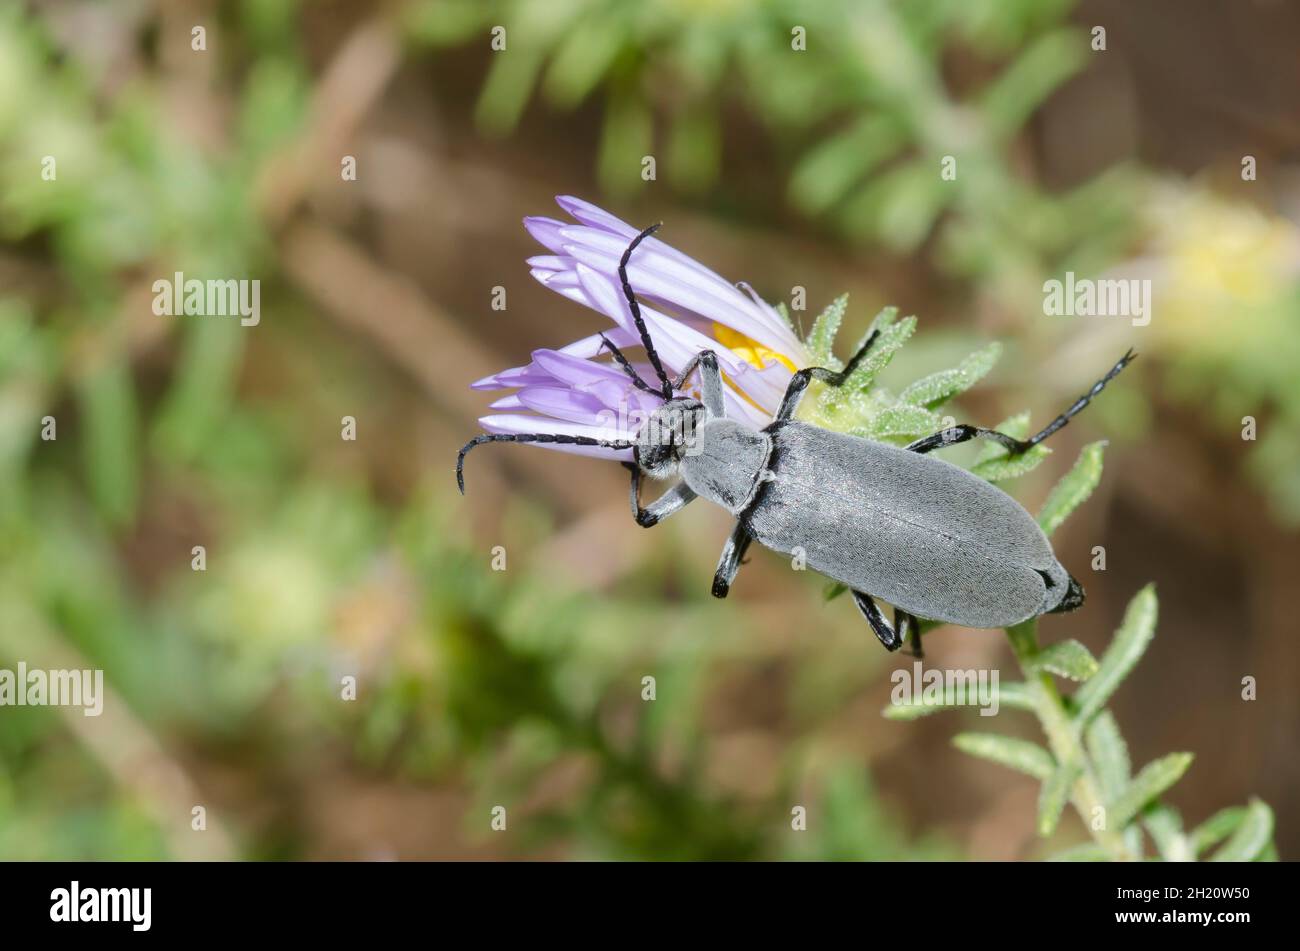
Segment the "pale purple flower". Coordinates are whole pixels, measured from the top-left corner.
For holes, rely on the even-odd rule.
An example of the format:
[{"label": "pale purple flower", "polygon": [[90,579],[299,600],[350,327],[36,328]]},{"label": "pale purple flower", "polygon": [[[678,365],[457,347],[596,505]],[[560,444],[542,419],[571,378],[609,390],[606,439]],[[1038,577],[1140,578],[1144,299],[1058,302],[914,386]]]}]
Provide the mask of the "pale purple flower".
[{"label": "pale purple flower", "polygon": [[[656,238],[650,236],[636,249],[626,270],[654,345],[669,375],[674,376],[701,350],[714,350],[724,377],[727,416],[758,426],[766,424],[777,409],[794,369],[809,365],[805,347],[780,314],[745,285],[737,286]],[[500,412],[479,419],[487,433],[552,433],[608,440],[633,439],[636,419],[652,412],[662,402],[656,395],[639,390],[609,356],[599,331],[557,350],[536,350],[529,365],[503,371],[472,384],[480,390],[514,389],[490,405]],[[616,347],[627,352],[644,380],[656,379],[648,363],[637,363],[633,351],[641,345],[617,272],[620,257],[639,230],[595,206],[574,197],[562,196],[556,201],[577,223],[541,217],[525,218],[525,227],[550,253],[528,259],[532,275],[545,286],[600,313],[614,324],[600,329]],[[552,448],[605,458],[630,459],[632,451],[562,444],[545,444]]]}]

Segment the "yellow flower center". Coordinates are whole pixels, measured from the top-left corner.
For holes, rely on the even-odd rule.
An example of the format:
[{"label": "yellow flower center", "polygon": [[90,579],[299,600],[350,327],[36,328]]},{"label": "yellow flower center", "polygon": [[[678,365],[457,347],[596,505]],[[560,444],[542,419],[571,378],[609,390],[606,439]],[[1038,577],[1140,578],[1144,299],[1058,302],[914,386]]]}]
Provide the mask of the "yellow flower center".
[{"label": "yellow flower center", "polygon": [[774,360],[784,365],[792,372],[798,371],[795,363],[787,356],[763,346],[749,337],[724,325],[714,322],[713,329],[715,338],[742,359],[756,368],[761,370]]},{"label": "yellow flower center", "polygon": [[[774,361],[784,365],[793,373],[798,369],[793,361],[783,354],[765,347],[746,335],[715,321],[713,325],[713,332],[716,339],[747,363],[760,370],[765,368]],[[721,376],[742,399],[759,409],[771,412],[774,407],[763,407],[741,390],[724,371]]]}]

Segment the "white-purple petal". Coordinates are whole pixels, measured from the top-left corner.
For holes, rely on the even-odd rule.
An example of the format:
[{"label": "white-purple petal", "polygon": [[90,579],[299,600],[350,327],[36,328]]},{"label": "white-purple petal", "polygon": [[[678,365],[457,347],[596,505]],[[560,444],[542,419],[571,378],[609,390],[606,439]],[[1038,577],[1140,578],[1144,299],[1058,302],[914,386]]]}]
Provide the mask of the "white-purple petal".
[{"label": "white-purple petal", "polygon": [[555,219],[539,216],[527,216],[523,220],[524,227],[533,238],[553,252],[558,253],[561,240],[559,236],[559,231],[566,227],[566,223]]},{"label": "white-purple petal", "polygon": [[516,393],[519,400],[527,410],[569,422],[599,425],[611,421],[609,408],[595,395],[575,388],[562,386],[528,386]]},{"label": "white-purple petal", "polygon": [[[801,361],[804,356],[802,344],[774,309],[749,297],[714,273],[693,262],[685,262],[663,253],[656,247],[643,244],[633,256],[627,268],[630,283],[638,293],[656,297],[684,310],[723,324],[753,339],[763,346]],[[600,273],[615,274],[626,245],[623,238],[589,228],[568,227],[560,230],[562,252]]]}]

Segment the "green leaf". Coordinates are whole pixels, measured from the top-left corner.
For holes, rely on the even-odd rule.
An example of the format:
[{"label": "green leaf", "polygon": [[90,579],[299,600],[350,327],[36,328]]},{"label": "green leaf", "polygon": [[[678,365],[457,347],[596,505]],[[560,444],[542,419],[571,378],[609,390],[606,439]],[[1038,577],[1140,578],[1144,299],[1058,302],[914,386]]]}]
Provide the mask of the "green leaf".
[{"label": "green leaf", "polygon": [[84,457],[87,478],[96,507],[108,519],[117,523],[131,522],[136,511],[139,492],[139,467],[137,410],[133,378],[126,363],[121,360],[114,360],[94,370],[78,385],[79,402],[84,419]]},{"label": "green leaf", "polygon": [[1035,711],[1035,703],[1027,685],[1020,682],[1012,682],[1004,684],[999,684],[998,695],[999,704],[1008,708],[1026,711]]},{"label": "green leaf", "polygon": [[962,733],[954,737],[952,743],[959,749],[971,755],[994,762],[1029,775],[1044,782],[1056,771],[1055,763],[1047,751],[1034,743],[996,734],[974,733]]},{"label": "green leaf", "polygon": [[1153,585],[1148,584],[1130,601],[1123,620],[1114,638],[1100,660],[1097,673],[1079,689],[1074,698],[1077,711],[1077,723],[1086,724],[1099,712],[1144,653],[1154,635],[1158,611],[1158,604]]},{"label": "green leaf", "polygon": [[977,464],[971,469],[972,473],[990,482],[1005,481],[1025,475],[1037,468],[1050,452],[1045,446],[1037,445],[1022,454],[1011,457],[1005,455],[997,459]]},{"label": "green leaf", "polygon": [[1110,860],[1111,856],[1104,848],[1093,843],[1084,843],[1054,854],[1047,860],[1054,862],[1105,862]]},{"label": "green leaf", "polygon": [[721,152],[720,129],[716,115],[709,107],[696,103],[679,111],[671,123],[667,149],[668,168],[674,183],[685,191],[698,193],[712,185],[717,180]]},{"label": "green leaf", "polygon": [[937,414],[926,408],[902,404],[898,404],[884,409],[873,416],[866,427],[870,438],[879,438],[893,436],[919,436],[939,431],[942,420]]},{"label": "green leaf", "polygon": [[902,253],[914,251],[930,232],[936,219],[957,192],[946,186],[936,175],[929,158],[919,158],[909,164],[893,167],[869,182],[863,190],[863,200],[866,207],[877,210],[876,233],[879,240],[890,250]]},{"label": "green leaf", "polygon": [[790,176],[789,193],[794,204],[809,214],[818,214],[829,209],[846,194],[853,185],[879,163],[897,152],[903,145],[905,137],[901,123],[894,115],[872,112],[843,131],[819,143],[800,160]]},{"label": "green leaf", "polygon": [[1059,29],[1042,35],[1026,46],[1016,59],[999,74],[980,94],[980,111],[987,121],[991,137],[1004,140],[1019,131],[1029,117],[1054,89],[1079,70],[1083,64],[1087,48],[1073,29]]},{"label": "green leaf", "polygon": [[1193,850],[1198,855],[1212,847],[1230,835],[1246,817],[1247,809],[1242,806],[1233,806],[1220,810],[1190,833]]},{"label": "green leaf", "polygon": [[1274,826],[1274,817],[1271,808],[1260,800],[1253,798],[1246,808],[1244,816],[1227,842],[1209,859],[1214,862],[1235,861],[1251,861],[1264,857],[1271,845]]},{"label": "green leaf", "polygon": [[652,113],[644,101],[637,96],[625,91],[608,97],[598,155],[598,174],[602,184],[615,194],[627,194],[645,185],[641,176],[641,163],[644,156],[651,154],[654,134]]},{"label": "green leaf", "polygon": [[1128,825],[1146,805],[1176,783],[1191,765],[1194,756],[1189,753],[1172,753],[1150,763],[1140,771],[1120,796],[1115,799],[1109,810],[1108,821],[1113,828],[1121,829]]},{"label": "green leaf", "polygon": [[[865,392],[872,384],[879,373],[888,365],[893,356],[914,333],[917,321],[913,315],[897,320],[897,307],[886,307],[876,316],[868,333],[879,330],[880,334],[868,355],[836,394],[844,395]],[[868,337],[864,336],[857,344],[859,349]]]},{"label": "green leaf", "polygon": [[1001,353],[1001,343],[994,342],[969,355],[958,367],[938,372],[917,380],[905,388],[899,396],[902,402],[933,410],[955,396],[969,389],[989,372],[996,363]]},{"label": "green leaf", "polygon": [[605,74],[624,43],[628,38],[628,32],[624,24],[610,21],[614,18],[579,18],[565,31],[567,36],[561,43],[551,62],[544,83],[544,91],[551,103],[563,109],[572,108],[585,99]]},{"label": "green leaf", "polygon": [[1103,710],[1088,726],[1085,736],[1088,753],[1094,765],[1103,795],[1109,801],[1114,801],[1129,783],[1131,766],[1127,747],[1114,718],[1109,711]]},{"label": "green leaf", "polygon": [[1149,833],[1163,859],[1167,861],[1193,861],[1195,857],[1190,841],[1183,832],[1181,819],[1177,811],[1167,805],[1157,804],[1145,810],[1141,821]]},{"label": "green leaf", "polygon": [[[999,431],[1015,438],[1022,439],[1029,435],[1030,412],[1022,411],[999,422],[994,428]],[[1006,448],[992,441],[983,441],[976,462],[980,463],[1003,457],[1008,454]]]},{"label": "green leaf", "polygon": [[816,319],[805,342],[812,364],[835,368],[839,364],[834,364],[833,345],[847,307],[848,295],[842,294],[826,307]]},{"label": "green leaf", "polygon": [[153,437],[160,451],[178,462],[189,462],[215,443],[214,434],[229,416],[243,352],[249,338],[247,332],[237,324],[221,321],[200,320],[187,326],[181,363],[161,408],[155,415]]},{"label": "green leaf", "polygon": [[525,46],[525,48],[499,52],[491,57],[491,66],[475,107],[475,121],[481,129],[492,135],[503,136],[513,131],[531,94],[536,77],[541,67],[543,58],[541,51],[537,47]]},{"label": "green leaf", "polygon": [[1101,479],[1105,441],[1098,441],[1085,446],[1074,466],[1053,488],[1038,516],[1038,521],[1045,534],[1050,536],[1066,519],[1069,515],[1091,495]]},{"label": "green leaf", "polygon": [[1074,640],[1066,640],[1049,646],[1038,653],[1032,661],[1034,669],[1046,671],[1076,681],[1086,681],[1094,675],[1098,668],[1097,662],[1085,646]]},{"label": "green leaf", "polygon": [[[455,45],[466,41],[472,34],[483,29],[485,24],[491,22],[488,9],[477,0],[451,0],[436,4],[410,4],[402,7],[400,21],[410,38],[417,42],[441,46]],[[260,7],[252,6],[255,11]]]},{"label": "green leaf", "polygon": [[1055,831],[1066,803],[1070,797],[1071,790],[1081,771],[1080,763],[1073,762],[1064,764],[1055,769],[1041,787],[1038,804],[1038,834],[1043,837],[1048,837]]},{"label": "green leaf", "polygon": [[[1024,475],[1036,468],[1050,453],[1050,449],[1040,444],[1021,454],[1012,457],[1006,448],[994,442],[986,441],[983,449],[971,470],[973,474],[992,482],[1002,481]],[[1023,412],[1000,422],[995,429],[1016,438],[1024,438],[1029,434],[1029,412]]]},{"label": "green leaf", "polygon": [[[956,684],[945,687],[942,697],[936,698],[922,694],[919,699],[906,703],[892,703],[881,710],[885,718],[896,721],[911,721],[937,712],[979,705],[980,698],[972,685],[959,691]],[[1032,710],[1034,705],[1024,684],[1014,683],[1005,685],[999,684],[994,697],[989,699],[995,700],[999,708],[1003,706],[1015,709]]]}]

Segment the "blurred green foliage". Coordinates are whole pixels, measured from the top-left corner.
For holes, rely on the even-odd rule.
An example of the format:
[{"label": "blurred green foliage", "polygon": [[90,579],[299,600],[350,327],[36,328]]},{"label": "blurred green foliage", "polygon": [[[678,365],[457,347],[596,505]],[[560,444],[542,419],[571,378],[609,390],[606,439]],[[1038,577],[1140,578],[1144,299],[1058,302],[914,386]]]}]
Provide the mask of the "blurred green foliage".
[{"label": "blurred green foliage", "polygon": [[[323,449],[317,436],[340,387],[372,391],[387,372],[360,366],[346,344],[326,337],[281,276],[256,189],[265,164],[309,122],[313,78],[294,0],[224,3],[220,67],[233,110],[229,139],[210,149],[182,130],[165,82],[141,73],[113,86],[93,59],[67,55],[46,24],[11,4],[0,11],[0,240],[32,280],[0,291],[0,666],[72,660],[104,669],[114,704],[207,787],[236,774],[229,824],[237,857],[276,858],[313,854],[312,828],[297,798],[303,759],[318,755],[368,778],[466,790],[464,836],[478,842],[491,804],[511,804],[511,851],[642,858],[952,858],[947,841],[902,831],[858,756],[795,740],[780,751],[775,787],[756,797],[725,791],[709,773],[708,687],[719,672],[753,660],[739,623],[663,560],[596,600],[564,586],[523,558],[504,575],[488,572],[438,473],[397,501]],[[423,0],[398,6],[415,56],[452,47],[482,47],[487,69],[474,114],[485,134],[511,136],[536,94],[556,113],[600,103],[599,181],[615,195],[642,188],[641,156],[659,154],[669,185],[741,216],[722,171],[734,139],[760,139],[785,180],[770,183],[796,212],[841,237],[897,253],[931,253],[941,268],[1025,314],[1043,278],[1065,263],[1082,274],[1113,264],[1142,233],[1178,230],[1133,220],[1151,195],[1151,181],[1127,167],[1056,194],[1017,171],[1013,143],[1034,111],[1083,64],[1068,1],[727,0]],[[122,774],[107,719],[78,732],[56,710],[6,707],[0,730],[0,858],[183,858],[192,802]],[[875,376],[915,325],[888,312],[877,318],[887,346],[845,395],[821,393],[809,409],[819,421],[894,442],[933,430],[944,405],[989,372],[999,348],[981,349],[956,367],[886,391]],[[250,388],[250,336],[231,322],[173,321],[158,333],[142,295],[154,277],[177,271],[264,279],[280,318],[257,331],[278,372]],[[1290,352],[1262,336],[1248,358],[1171,330],[1175,381],[1212,369],[1223,382],[1223,413],[1238,413],[1243,390],[1294,418],[1300,405]],[[877,657],[831,639],[805,648],[779,702],[806,738],[836,720],[877,673]],[[1162,811],[1146,808],[1140,819],[1159,846],[1260,855],[1261,806],[1225,811],[1188,836]],[[1295,514],[1295,441],[1272,430],[1258,464]],[[1266,273],[1263,312],[1280,327],[1296,315],[1295,283],[1280,269]],[[809,345],[829,362],[845,304],[837,303],[815,325]],[[518,552],[542,543],[547,515],[521,505]],[[953,86],[944,63],[958,49],[977,59],[980,81]],[[804,836],[790,834],[792,801],[818,816]],[[996,452],[972,463],[987,477],[1014,475]],[[339,679],[360,676],[357,703],[339,702]],[[489,53],[491,26],[507,26],[507,52]],[[206,545],[207,571],[191,571],[192,545]],[[657,677],[657,701],[639,699],[645,673]],[[57,420],[57,440],[40,439],[43,416]],[[948,154],[958,158],[955,180],[937,174]],[[40,177],[46,155],[57,157],[57,180]],[[548,800],[558,770],[577,776]],[[792,49],[793,28],[805,27],[807,50]],[[147,361],[132,347],[156,333]],[[1105,741],[1104,711],[1088,740]]]},{"label": "blurred green foliage", "polygon": [[[694,3],[683,0],[557,0],[425,0],[412,6],[406,24],[414,39],[435,46],[487,44],[490,29],[503,27],[505,49],[494,48],[475,114],[483,131],[501,136],[513,131],[535,92],[556,111],[568,111],[597,96],[603,103],[603,132],[597,166],[602,186],[618,195],[644,187],[642,157],[663,157],[668,183],[690,195],[721,188],[729,110],[740,108],[761,128],[788,174],[788,200],[799,211],[855,241],[868,240],[896,252],[914,251],[947,213],[939,258],[957,273],[1032,291],[1041,281],[1040,272],[1068,253],[1077,268],[1095,267],[1115,253],[1127,236],[1133,177],[1121,168],[1064,195],[1049,194],[1015,172],[1009,154],[1015,137],[1044,99],[1084,66],[1088,38],[1063,22],[1074,0],[956,0],[913,4],[875,0],[771,0]],[[943,58],[956,47],[978,58],[991,78],[960,98],[944,79]],[[949,178],[940,175],[946,157],[955,159]]]}]

